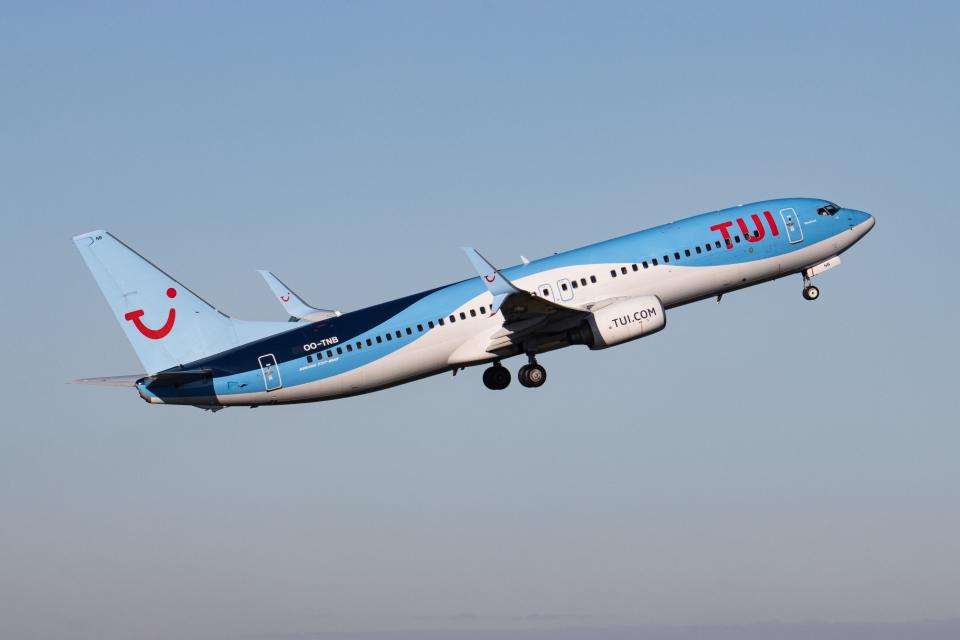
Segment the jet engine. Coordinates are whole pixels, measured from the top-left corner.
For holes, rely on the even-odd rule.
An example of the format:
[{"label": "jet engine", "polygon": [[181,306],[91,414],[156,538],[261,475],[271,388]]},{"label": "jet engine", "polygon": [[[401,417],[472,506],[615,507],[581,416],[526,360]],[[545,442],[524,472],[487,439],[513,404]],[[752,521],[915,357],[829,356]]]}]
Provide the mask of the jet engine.
[{"label": "jet engine", "polygon": [[597,350],[621,344],[662,330],[666,323],[665,311],[658,296],[648,295],[622,299],[595,310],[591,314],[579,327],[571,331],[570,340],[571,344],[586,344],[590,349]]}]

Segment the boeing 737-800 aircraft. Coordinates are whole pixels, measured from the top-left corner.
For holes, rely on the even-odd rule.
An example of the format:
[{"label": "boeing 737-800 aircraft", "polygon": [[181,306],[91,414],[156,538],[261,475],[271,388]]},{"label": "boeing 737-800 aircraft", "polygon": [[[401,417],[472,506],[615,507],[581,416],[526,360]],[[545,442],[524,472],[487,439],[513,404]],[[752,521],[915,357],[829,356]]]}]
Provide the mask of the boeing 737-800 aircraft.
[{"label": "boeing 737-800 aircraft", "polygon": [[602,350],[663,330],[666,310],[789,275],[802,275],[804,299],[813,300],[820,295],[811,278],[839,264],[841,255],[875,226],[873,216],[820,199],[779,199],[715,211],[499,270],[472,248],[465,249],[479,276],[348,313],[311,308],[269,272],[260,272],[291,315],[291,322],[252,322],[233,319],[219,311],[105,231],[92,231],[73,239],[146,370],[146,374],[77,381],[94,384],[133,386],[148,403],[187,405],[214,410],[229,406],[253,406],[326,400],[375,391],[440,373],[488,363],[482,379],[489,390],[507,388],[512,377],[500,361],[523,353],[529,361],[517,371],[520,384],[539,388],[546,380],[546,370],[536,361],[539,354],[576,344]]}]

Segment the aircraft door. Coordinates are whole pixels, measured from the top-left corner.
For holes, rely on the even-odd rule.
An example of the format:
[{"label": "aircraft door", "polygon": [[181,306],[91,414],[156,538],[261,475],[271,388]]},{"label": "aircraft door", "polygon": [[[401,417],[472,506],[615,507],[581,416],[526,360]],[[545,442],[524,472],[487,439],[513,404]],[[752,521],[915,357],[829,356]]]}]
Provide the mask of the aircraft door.
[{"label": "aircraft door", "polygon": [[798,243],[803,240],[803,232],[801,224],[794,209],[792,208],[780,209],[780,214],[787,234],[788,240],[791,244]]},{"label": "aircraft door", "polygon": [[568,279],[560,279],[557,283],[557,290],[560,297],[562,301],[567,301],[572,300],[573,296],[573,292],[572,288]]},{"label": "aircraft door", "polygon": [[537,294],[541,297],[548,300],[555,301],[553,286],[549,284],[542,284],[537,287]]},{"label": "aircraft door", "polygon": [[282,382],[280,373],[275,356],[272,354],[265,354],[258,358],[265,386],[265,391],[270,391],[278,389],[282,387]]}]

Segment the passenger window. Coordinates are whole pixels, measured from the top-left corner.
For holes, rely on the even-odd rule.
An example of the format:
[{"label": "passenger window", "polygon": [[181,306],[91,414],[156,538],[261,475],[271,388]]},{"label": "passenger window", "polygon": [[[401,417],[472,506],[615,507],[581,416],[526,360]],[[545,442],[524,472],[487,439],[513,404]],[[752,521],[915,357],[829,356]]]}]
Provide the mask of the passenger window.
[{"label": "passenger window", "polygon": [[708,244],[706,246],[705,244],[705,248],[708,252],[711,251],[712,251],[712,245]]},{"label": "passenger window", "polygon": [[574,281],[571,281],[571,287],[574,289],[578,288],[578,284],[576,280],[572,280]]},{"label": "passenger window", "polygon": [[642,267],[645,269],[649,269],[649,265],[648,261],[643,261],[642,263]]},{"label": "passenger window", "polygon": [[332,350],[328,350],[327,353],[327,357],[330,358],[334,355],[333,354]]},{"label": "passenger window", "polygon": [[400,330],[396,330],[395,333],[396,338],[398,338],[398,339],[402,337],[402,333]]},{"label": "passenger window", "polygon": [[366,345],[369,347],[373,345],[372,340],[371,338],[367,338],[366,341]]},{"label": "passenger window", "polygon": [[664,264],[669,263],[669,255],[664,255],[663,258],[663,262],[666,263]]},{"label": "passenger window", "polygon": [[675,252],[674,254],[675,260],[679,260],[680,258],[680,254],[679,252]]},{"label": "passenger window", "polygon": [[626,267],[621,267],[621,273],[625,275],[628,271]]},{"label": "passenger window", "polygon": [[466,317],[466,313],[461,311],[459,315],[461,320],[464,320]]},{"label": "passenger window", "polygon": [[346,349],[348,352],[352,352],[353,350],[352,345],[348,344],[346,345]]},{"label": "passenger window", "polygon": [[423,326],[422,324],[418,324],[417,327],[418,332],[423,332]]},{"label": "passenger window", "polygon": [[567,291],[568,289],[568,285],[565,283],[561,283],[561,288],[563,291]]},{"label": "passenger window", "polygon": [[695,249],[697,254],[701,254],[702,252],[701,248],[700,246],[696,246]]},{"label": "passenger window", "polygon": [[376,337],[376,342],[379,344],[383,342],[383,340],[381,336],[379,335],[377,336]]},{"label": "passenger window", "polygon": [[385,334],[385,337],[388,342],[393,340],[392,334],[388,333],[389,334]]},{"label": "passenger window", "polygon": [[433,329],[435,326],[433,321],[428,321],[428,329]]},{"label": "passenger window", "polygon": [[655,257],[653,260],[652,258],[652,265],[654,266],[658,266],[658,261]]},{"label": "passenger window", "polygon": [[438,325],[440,326],[444,326],[445,322],[444,318],[439,318],[438,321]]},{"label": "passenger window", "polygon": [[549,294],[549,290],[548,288],[544,288],[542,291],[543,296],[548,296]]},{"label": "passenger window", "polygon": [[476,317],[476,310],[474,309],[470,309],[470,313],[471,317]]},{"label": "passenger window", "polygon": [[735,235],[734,238],[737,244],[741,242],[741,239],[739,235]]},{"label": "passenger window", "polygon": [[309,363],[313,363],[313,359],[312,355],[308,354],[306,357],[306,361]]},{"label": "passenger window", "polygon": [[691,256],[691,252],[689,249],[685,249],[685,255],[686,257],[690,257]]},{"label": "passenger window", "polygon": [[341,347],[337,347],[337,349],[336,350],[338,355],[342,355],[343,353],[343,351]]},{"label": "passenger window", "polygon": [[[596,283],[597,281],[595,276],[591,274],[590,278],[590,282],[592,283]],[[585,283],[582,279],[581,281],[583,285],[586,285],[586,281]]]},{"label": "passenger window", "polygon": [[356,344],[356,346],[358,350],[362,349],[363,346],[361,341],[357,341]]},{"label": "passenger window", "polygon": [[635,262],[632,266],[632,269],[635,273],[639,269],[637,264]]},{"label": "passenger window", "polygon": [[480,313],[482,314],[486,314],[486,310],[485,306],[481,306],[480,309]]},{"label": "passenger window", "polygon": [[715,246],[717,249],[721,248],[721,243],[718,239],[716,242],[715,240]]},{"label": "passenger window", "polygon": [[456,319],[454,315],[450,315],[449,317],[449,321],[452,323],[455,323]]},{"label": "passenger window", "polygon": [[614,278],[617,276],[616,270],[611,270],[610,273],[611,277]]},{"label": "passenger window", "polygon": [[412,331],[411,327],[407,327],[405,330],[407,335],[412,335]]}]

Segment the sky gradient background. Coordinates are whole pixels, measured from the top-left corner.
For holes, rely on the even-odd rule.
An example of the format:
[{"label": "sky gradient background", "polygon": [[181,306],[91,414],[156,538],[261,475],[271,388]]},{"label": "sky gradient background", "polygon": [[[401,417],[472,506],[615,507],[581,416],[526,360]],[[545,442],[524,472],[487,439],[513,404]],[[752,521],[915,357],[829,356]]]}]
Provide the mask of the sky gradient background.
[{"label": "sky gradient background", "polygon": [[[960,18],[956,3],[790,3],[678,3],[671,7],[633,3],[248,3],[0,4],[0,209],[7,228],[3,252],[3,425],[0,429],[0,635],[4,638],[291,638],[344,630],[453,629],[500,638],[532,629],[736,625],[773,620],[881,623],[960,619],[960,528],[956,279]],[[242,318],[284,318],[255,269],[270,268],[315,306],[354,309],[473,275],[459,246],[472,244],[503,266],[724,206],[782,196],[821,196],[876,215],[877,228],[819,281],[821,300],[805,302],[796,277],[675,310],[657,336],[601,353],[574,348],[543,357],[551,378],[541,390],[486,391],[478,368],[344,401],[216,413],[145,405],[133,391],[66,386],[74,378],[140,372],[140,366],[69,238],[105,227],[227,313]]]}]

